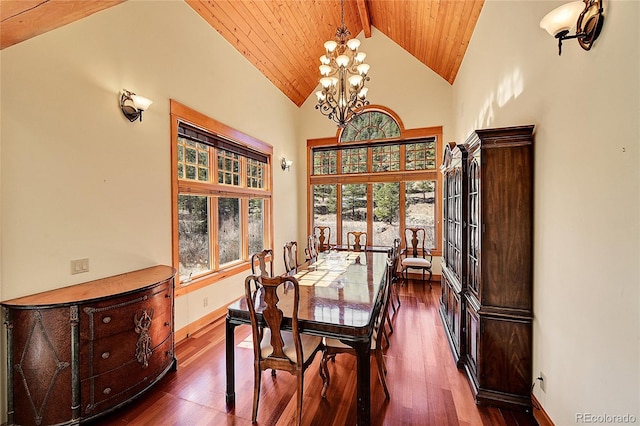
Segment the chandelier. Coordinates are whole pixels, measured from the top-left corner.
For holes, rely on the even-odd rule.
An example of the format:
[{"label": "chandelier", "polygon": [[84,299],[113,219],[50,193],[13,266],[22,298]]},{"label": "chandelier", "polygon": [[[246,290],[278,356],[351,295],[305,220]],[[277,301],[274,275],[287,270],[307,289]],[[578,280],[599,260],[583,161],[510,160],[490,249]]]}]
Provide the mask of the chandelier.
[{"label": "chandelier", "polygon": [[315,108],[330,119],[337,123],[338,127],[344,128],[349,120],[357,114],[357,109],[369,104],[366,98],[368,88],[364,87],[366,81],[371,79],[367,76],[370,66],[364,62],[366,54],[357,50],[361,43],[357,38],[348,39],[350,33],[344,23],[344,0],[341,0],[342,14],[342,25],[336,31],[336,41],[330,40],[324,43],[326,54],[320,57],[320,80],[321,90],[316,92],[318,102]]}]

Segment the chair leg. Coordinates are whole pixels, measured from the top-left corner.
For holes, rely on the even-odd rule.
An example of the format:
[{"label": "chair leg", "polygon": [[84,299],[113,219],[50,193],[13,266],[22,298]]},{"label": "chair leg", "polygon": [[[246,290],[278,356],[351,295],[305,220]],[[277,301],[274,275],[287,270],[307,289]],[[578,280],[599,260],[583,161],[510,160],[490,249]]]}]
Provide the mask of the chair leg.
[{"label": "chair leg", "polygon": [[304,372],[305,371],[301,370],[297,372],[298,378],[298,384],[297,395],[298,399],[297,404],[297,424],[298,426],[302,425],[302,406],[303,402],[304,384]]},{"label": "chair leg", "polygon": [[258,408],[260,392],[261,380],[261,371],[257,365],[254,369],[255,374],[254,379],[254,393],[253,404],[252,419],[252,423],[256,423]]},{"label": "chair leg", "polygon": [[388,309],[385,313],[386,319],[385,318],[385,323],[388,324],[389,328],[389,335],[393,334],[394,330],[391,321]]},{"label": "chair leg", "polygon": [[432,285],[431,281],[432,277],[432,272],[431,270],[427,271],[429,272],[429,277],[428,281],[430,289],[432,289]]},{"label": "chair leg", "polygon": [[383,355],[380,351],[376,351],[376,363],[378,367],[378,373],[379,379],[383,387],[386,399],[390,399],[390,396],[386,381]]},{"label": "chair leg", "polygon": [[[325,372],[320,374],[323,379],[323,387],[321,391],[321,397],[326,399],[326,395],[330,382],[330,375],[328,367],[328,362],[330,355],[324,352],[320,363],[320,370]],[[335,355],[334,358],[335,361]]]}]

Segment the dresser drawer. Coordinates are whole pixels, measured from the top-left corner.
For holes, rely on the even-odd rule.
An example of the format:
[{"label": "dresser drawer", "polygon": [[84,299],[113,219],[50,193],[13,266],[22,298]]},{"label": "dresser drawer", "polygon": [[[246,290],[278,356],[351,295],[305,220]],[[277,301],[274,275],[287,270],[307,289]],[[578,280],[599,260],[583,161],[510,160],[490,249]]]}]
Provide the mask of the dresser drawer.
[{"label": "dresser drawer", "polygon": [[[133,324],[130,329],[120,333],[94,340],[90,340],[81,346],[80,358],[80,378],[84,379],[110,371],[132,362],[139,363],[138,356],[143,351],[148,339],[148,345],[151,349],[163,342],[171,335],[173,328],[171,311],[155,313],[149,325],[146,336],[141,329],[139,334]],[[140,357],[143,362],[144,357]]]},{"label": "dresser drawer", "polygon": [[113,407],[137,395],[162,377],[161,373],[169,368],[174,359],[173,354],[173,339],[170,335],[167,339],[154,348],[148,360],[148,364],[146,368],[132,357],[127,363],[114,370],[85,379],[81,381],[81,391],[83,404],[82,409],[82,417],[91,416],[105,410],[106,408]]},{"label": "dresser drawer", "polygon": [[145,291],[94,303],[83,307],[81,315],[80,337],[82,341],[95,340],[120,333],[127,330],[132,330],[145,311],[151,316],[172,310],[173,280],[169,280]]}]

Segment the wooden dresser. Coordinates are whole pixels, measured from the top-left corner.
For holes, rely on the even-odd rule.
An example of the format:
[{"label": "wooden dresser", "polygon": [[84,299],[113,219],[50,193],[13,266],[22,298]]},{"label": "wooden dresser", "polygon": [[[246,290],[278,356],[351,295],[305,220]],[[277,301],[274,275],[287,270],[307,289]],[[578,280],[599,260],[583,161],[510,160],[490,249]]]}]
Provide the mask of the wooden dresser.
[{"label": "wooden dresser", "polygon": [[444,223],[447,228],[444,232],[441,314],[453,353],[459,367],[466,370],[477,403],[529,409],[531,405],[530,388],[532,379],[533,261],[533,126],[476,130],[461,147],[446,149],[442,170],[445,175],[444,204]]},{"label": "wooden dresser", "polygon": [[8,425],[76,424],[108,412],[140,395],[171,370],[175,371],[177,364],[174,354],[174,278],[176,271],[170,266],[155,266],[149,268],[3,302],[7,333],[8,363]]}]

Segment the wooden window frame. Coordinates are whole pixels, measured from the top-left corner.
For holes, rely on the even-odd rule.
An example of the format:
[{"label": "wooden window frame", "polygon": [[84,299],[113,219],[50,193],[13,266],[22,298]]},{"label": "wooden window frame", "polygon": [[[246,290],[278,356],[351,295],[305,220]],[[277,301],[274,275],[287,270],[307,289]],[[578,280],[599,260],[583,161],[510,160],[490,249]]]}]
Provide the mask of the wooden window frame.
[{"label": "wooden window frame", "polygon": [[[272,201],[273,146],[237,130],[171,99],[170,102],[171,142],[172,260],[174,268],[179,269],[178,194],[187,194],[208,196],[210,203],[210,249],[215,255],[215,263],[211,265],[212,271],[186,283],[177,282],[175,296],[180,296],[220,281],[234,275],[250,270],[250,255],[248,247],[248,199],[261,197],[264,201],[263,211],[264,223],[264,248],[273,248],[273,210]],[[177,162],[177,143],[179,123],[184,123],[226,140],[226,142],[245,149],[261,153],[267,159],[263,179],[263,188],[252,188],[247,186],[246,178],[247,158],[241,155],[241,169],[240,186],[219,184],[217,170],[217,158],[210,158],[212,169],[209,182],[178,179]],[[213,216],[217,214],[217,197],[240,197],[241,233],[242,244],[240,260],[219,267],[217,228],[214,224]]]},{"label": "wooden window frame", "polygon": [[[437,165],[437,159],[442,157],[444,146],[442,135],[443,128],[440,126],[406,129],[397,114],[385,107],[379,106],[370,106],[365,111],[374,110],[381,111],[393,117],[400,127],[400,138],[366,141],[340,142],[341,128],[334,137],[307,139],[307,232],[311,233],[314,225],[313,196],[313,185],[330,184],[337,184],[337,196],[339,200],[341,184],[357,183],[400,182],[400,206],[406,205],[405,186],[404,181],[432,180],[436,182],[434,217],[434,247],[430,252],[435,256],[442,256],[442,175]],[[371,147],[390,143],[398,143],[401,162],[400,170],[396,171],[372,172],[356,174],[349,174],[341,173],[321,175],[313,175],[313,150],[321,148],[338,148],[337,155],[338,172],[342,172],[341,167],[342,162],[341,149],[354,145],[364,145]],[[436,163],[436,168],[428,170],[405,170],[404,166],[405,150],[406,143],[420,142],[435,137]],[[334,244],[338,242],[342,234],[341,223],[341,205],[339,201],[336,205],[336,225]],[[367,235],[373,235],[373,215],[372,208],[373,202],[369,202],[367,216]],[[406,226],[406,217],[401,214],[399,227],[402,231]],[[368,198],[372,200],[372,186],[368,185]],[[369,164],[372,164],[372,149],[368,149]],[[404,235],[399,236],[404,246]]]}]

